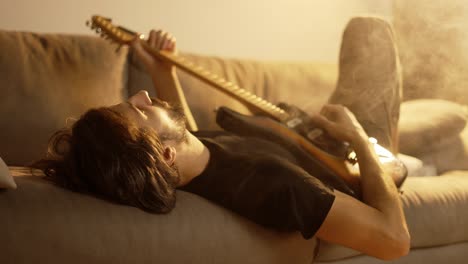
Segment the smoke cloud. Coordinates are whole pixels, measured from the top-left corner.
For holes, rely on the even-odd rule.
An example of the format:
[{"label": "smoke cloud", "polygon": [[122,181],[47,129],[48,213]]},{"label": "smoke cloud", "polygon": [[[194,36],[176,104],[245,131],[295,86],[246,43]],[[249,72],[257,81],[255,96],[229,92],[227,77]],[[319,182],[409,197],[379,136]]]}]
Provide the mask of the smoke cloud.
[{"label": "smoke cloud", "polygon": [[423,0],[394,0],[394,25],[403,69],[404,91],[404,100],[419,98],[440,98],[468,104],[468,0],[433,0],[429,1]]}]

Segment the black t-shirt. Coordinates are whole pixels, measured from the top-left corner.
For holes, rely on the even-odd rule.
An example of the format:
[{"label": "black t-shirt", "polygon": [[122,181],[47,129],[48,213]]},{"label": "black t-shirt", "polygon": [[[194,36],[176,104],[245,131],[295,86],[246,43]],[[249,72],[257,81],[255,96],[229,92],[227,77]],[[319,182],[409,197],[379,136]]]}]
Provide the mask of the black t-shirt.
[{"label": "black t-shirt", "polygon": [[200,133],[196,136],[210,149],[210,159],[206,168],[202,173],[180,189],[197,194],[237,213],[261,225],[283,231],[300,231],[304,238],[308,239],[312,237],[322,224],[332,205],[335,197],[333,192],[335,188],[353,195],[352,191],[340,180],[330,175],[302,154],[274,142],[252,137],[240,137],[224,132],[217,132],[213,133]]}]

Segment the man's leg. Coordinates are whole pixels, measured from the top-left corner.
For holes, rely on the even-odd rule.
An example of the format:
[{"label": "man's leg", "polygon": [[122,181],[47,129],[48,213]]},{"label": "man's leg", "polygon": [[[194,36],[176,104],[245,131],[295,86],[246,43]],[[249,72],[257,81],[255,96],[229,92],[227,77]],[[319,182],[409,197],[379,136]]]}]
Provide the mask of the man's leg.
[{"label": "man's leg", "polygon": [[377,139],[380,144],[395,153],[398,151],[397,129],[399,116],[401,95],[402,91],[401,82],[400,65],[392,28],[385,20],[373,17],[356,17],[349,22],[344,32],[343,36],[339,62],[339,77],[336,89],[330,98],[328,103],[337,104],[343,104],[353,112],[366,131],[368,135]]}]

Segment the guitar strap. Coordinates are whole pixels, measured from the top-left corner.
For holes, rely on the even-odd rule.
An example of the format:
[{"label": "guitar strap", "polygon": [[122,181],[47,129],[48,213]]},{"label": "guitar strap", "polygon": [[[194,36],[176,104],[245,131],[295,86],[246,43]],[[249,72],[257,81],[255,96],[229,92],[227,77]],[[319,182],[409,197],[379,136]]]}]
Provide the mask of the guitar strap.
[{"label": "guitar strap", "polygon": [[216,116],[216,121],[219,126],[225,130],[239,136],[250,137],[255,137],[268,140],[282,146],[292,153],[297,159],[301,167],[306,171],[327,185],[342,192],[346,193],[357,198],[357,193],[349,187],[343,179],[333,173],[330,169],[326,167],[314,157],[308,153],[292,140],[271,129],[266,128],[255,122],[254,118],[267,118],[265,117],[254,117],[241,114],[226,107],[219,107]]}]

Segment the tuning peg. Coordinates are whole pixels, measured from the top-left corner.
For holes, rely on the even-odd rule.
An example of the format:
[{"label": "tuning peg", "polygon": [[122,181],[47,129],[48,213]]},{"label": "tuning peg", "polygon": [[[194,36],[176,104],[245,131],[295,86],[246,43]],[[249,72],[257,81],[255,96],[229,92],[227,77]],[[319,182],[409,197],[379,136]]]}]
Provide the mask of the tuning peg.
[{"label": "tuning peg", "polygon": [[89,27],[91,23],[88,19],[85,23],[85,25]]}]

